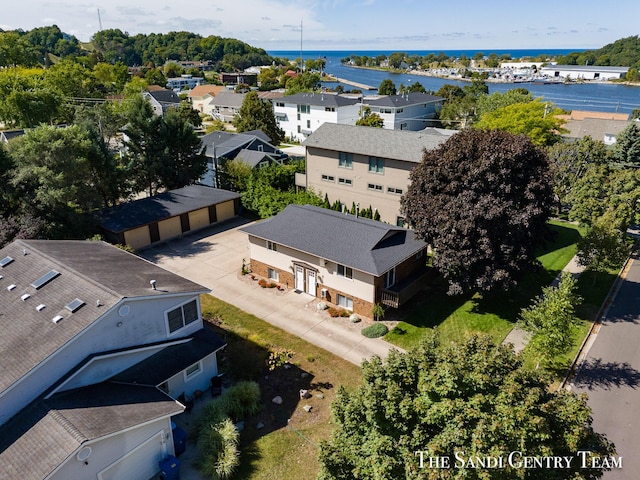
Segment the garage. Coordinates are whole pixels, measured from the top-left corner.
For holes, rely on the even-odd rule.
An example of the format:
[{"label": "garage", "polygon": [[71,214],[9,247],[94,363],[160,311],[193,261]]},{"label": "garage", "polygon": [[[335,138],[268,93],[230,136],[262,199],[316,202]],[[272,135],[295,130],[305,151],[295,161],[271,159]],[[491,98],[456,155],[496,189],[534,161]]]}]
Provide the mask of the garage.
[{"label": "garage", "polygon": [[177,237],[235,217],[240,211],[240,194],[233,192],[201,185],[192,185],[153,196],[124,203],[99,213],[100,228],[105,240],[115,244],[126,244],[137,250],[158,242]]},{"label": "garage", "polygon": [[98,480],[114,480],[131,479],[148,480],[155,476],[159,470],[159,462],[167,455],[165,439],[165,432],[161,431],[150,438],[102,471],[98,473]]}]

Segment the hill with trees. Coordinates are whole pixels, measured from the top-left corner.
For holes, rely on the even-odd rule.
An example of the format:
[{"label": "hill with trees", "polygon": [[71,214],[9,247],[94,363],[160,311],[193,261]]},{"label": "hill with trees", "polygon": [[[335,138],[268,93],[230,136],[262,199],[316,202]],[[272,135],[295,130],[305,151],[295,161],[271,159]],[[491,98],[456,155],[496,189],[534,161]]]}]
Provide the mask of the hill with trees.
[{"label": "hill with trees", "polygon": [[590,65],[613,66],[626,66],[640,69],[640,37],[636,35],[620,39],[597,50],[589,50],[581,52],[573,52],[557,59],[559,64],[572,65]]}]

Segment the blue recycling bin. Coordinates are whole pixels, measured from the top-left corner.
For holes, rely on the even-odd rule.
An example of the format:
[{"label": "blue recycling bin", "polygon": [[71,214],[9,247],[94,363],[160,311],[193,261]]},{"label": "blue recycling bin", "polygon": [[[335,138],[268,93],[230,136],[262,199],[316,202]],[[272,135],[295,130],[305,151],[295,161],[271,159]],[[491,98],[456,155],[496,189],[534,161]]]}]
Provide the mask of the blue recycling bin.
[{"label": "blue recycling bin", "polygon": [[186,441],[187,435],[185,431],[179,427],[175,427],[172,432],[175,452],[175,456],[179,456],[186,451]]},{"label": "blue recycling bin", "polygon": [[173,456],[169,455],[164,459],[159,462],[161,477],[164,480],[180,480],[180,460]]}]

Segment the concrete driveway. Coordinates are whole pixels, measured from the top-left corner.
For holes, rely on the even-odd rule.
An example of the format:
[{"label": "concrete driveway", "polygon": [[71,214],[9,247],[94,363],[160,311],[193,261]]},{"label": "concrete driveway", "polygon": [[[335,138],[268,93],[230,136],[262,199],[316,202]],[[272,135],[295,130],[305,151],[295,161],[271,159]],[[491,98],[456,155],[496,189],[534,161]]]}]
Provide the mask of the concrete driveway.
[{"label": "concrete driveway", "polygon": [[361,335],[360,330],[365,326],[364,322],[353,324],[346,318],[330,318],[326,312],[317,311],[316,306],[318,299],[310,295],[289,290],[280,292],[275,289],[262,289],[248,276],[241,276],[242,261],[249,263],[249,251],[247,235],[238,230],[243,226],[248,225],[248,221],[242,218],[236,218],[219,225],[139,251],[140,255],[162,267],[211,289],[212,295],[335,354],[357,365],[375,354],[385,359],[390,348],[398,348],[380,339],[370,339]]}]

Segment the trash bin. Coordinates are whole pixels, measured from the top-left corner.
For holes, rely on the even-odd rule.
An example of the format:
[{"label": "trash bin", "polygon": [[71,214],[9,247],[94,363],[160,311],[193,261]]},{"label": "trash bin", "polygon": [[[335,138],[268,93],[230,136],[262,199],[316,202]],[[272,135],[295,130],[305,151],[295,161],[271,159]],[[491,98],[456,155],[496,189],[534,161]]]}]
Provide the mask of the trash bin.
[{"label": "trash bin", "polygon": [[180,480],[180,460],[173,456],[168,456],[159,462],[161,478],[164,480]]},{"label": "trash bin", "polygon": [[175,452],[175,456],[179,456],[186,451],[186,439],[187,435],[185,431],[179,427],[175,427],[172,432]]}]

